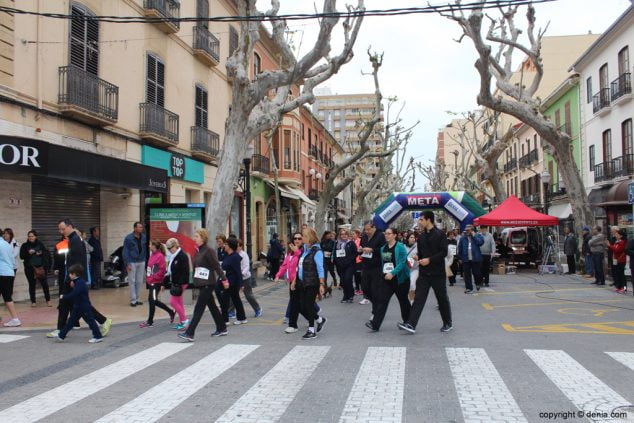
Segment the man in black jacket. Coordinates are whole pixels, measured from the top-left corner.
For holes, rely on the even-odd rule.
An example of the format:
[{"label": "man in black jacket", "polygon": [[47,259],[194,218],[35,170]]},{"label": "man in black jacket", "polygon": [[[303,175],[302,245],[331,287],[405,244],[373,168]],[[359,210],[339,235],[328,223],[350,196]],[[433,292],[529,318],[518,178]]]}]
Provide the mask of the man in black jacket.
[{"label": "man in black jacket", "polygon": [[419,222],[423,230],[417,241],[418,251],[419,274],[416,285],[415,298],[410,312],[410,316],[407,322],[399,323],[397,327],[410,333],[415,333],[417,324],[429,294],[429,289],[433,288],[438,303],[443,324],[440,332],[448,332],[453,329],[450,304],[446,287],[446,280],[445,259],[448,249],[448,242],[445,234],[435,227],[433,211],[424,211]]},{"label": "man in black jacket", "polygon": [[361,239],[360,246],[357,252],[361,255],[362,261],[362,286],[364,295],[364,299],[360,304],[366,304],[369,300],[372,304],[372,313],[374,316],[375,306],[372,295],[373,287],[378,284],[384,283],[382,269],[381,252],[380,250],[386,242],[383,232],[377,230],[372,221],[366,221],[364,224],[364,234]]},{"label": "man in black jacket", "polygon": [[101,268],[103,260],[103,253],[101,244],[100,239],[100,227],[91,227],[90,232],[91,236],[88,241],[89,245],[93,248],[93,250],[90,256],[90,268],[92,284],[91,288],[95,289],[99,289],[101,285]]}]

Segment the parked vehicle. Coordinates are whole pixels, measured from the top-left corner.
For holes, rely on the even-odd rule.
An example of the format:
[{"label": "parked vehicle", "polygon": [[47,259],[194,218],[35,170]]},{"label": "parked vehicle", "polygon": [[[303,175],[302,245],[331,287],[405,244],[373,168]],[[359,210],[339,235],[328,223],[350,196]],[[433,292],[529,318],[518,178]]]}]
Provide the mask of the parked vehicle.
[{"label": "parked vehicle", "polygon": [[543,235],[541,229],[533,227],[516,227],[512,228],[507,228],[503,229],[501,237],[502,243],[508,253],[507,261],[523,263],[529,264],[533,263],[537,264],[541,262],[543,251],[542,245]]},{"label": "parked vehicle", "polygon": [[123,246],[121,246],[111,254],[108,262],[104,262],[104,275],[102,279],[102,285],[105,286],[110,285],[116,288],[128,284],[127,274],[123,260]]}]

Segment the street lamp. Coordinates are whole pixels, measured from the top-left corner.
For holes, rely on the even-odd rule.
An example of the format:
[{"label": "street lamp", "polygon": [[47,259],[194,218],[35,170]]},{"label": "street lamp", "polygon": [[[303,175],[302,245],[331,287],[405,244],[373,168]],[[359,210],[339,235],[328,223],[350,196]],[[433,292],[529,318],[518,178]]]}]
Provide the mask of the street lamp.
[{"label": "street lamp", "polygon": [[548,208],[549,192],[548,188],[550,181],[551,176],[547,170],[544,170],[541,174],[541,178],[543,185],[544,208],[544,213],[548,215]]},{"label": "street lamp", "polygon": [[251,252],[252,248],[251,214],[251,204],[250,181],[250,167],[254,150],[254,146],[249,143],[243,158],[243,163],[244,167],[241,171],[241,179],[243,179],[243,184],[242,186],[245,198],[246,206],[246,242],[247,254],[249,258],[250,268],[251,271],[253,261]]}]

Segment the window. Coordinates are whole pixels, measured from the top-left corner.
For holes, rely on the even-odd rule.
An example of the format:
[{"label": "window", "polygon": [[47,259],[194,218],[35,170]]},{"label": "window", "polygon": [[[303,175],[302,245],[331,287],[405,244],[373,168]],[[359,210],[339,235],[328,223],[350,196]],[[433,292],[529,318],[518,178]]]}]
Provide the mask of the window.
[{"label": "window", "polygon": [[629,54],[629,49],[627,45],[626,47],[625,47],[619,51],[618,56],[618,66],[619,76],[620,76],[626,73],[630,73]]},{"label": "window", "polygon": [[147,69],[146,92],[146,102],[154,104],[164,108],[165,102],[165,70],[163,62],[156,56],[152,54],[147,54]]},{"label": "window", "polygon": [[588,157],[589,155],[589,165],[590,171],[594,171],[595,163],[596,165],[595,152],[595,145],[591,145],[590,147],[589,145]]},{"label": "window", "polygon": [[564,106],[564,120],[565,132],[570,136],[572,136],[571,127],[571,118],[570,101],[566,101],[565,105]]},{"label": "window", "polygon": [[99,49],[99,28],[98,21],[86,18],[93,15],[86,9],[78,4],[71,7],[71,16],[72,16],[70,32],[70,64],[76,66],[85,71],[94,75],[98,75]]},{"label": "window", "polygon": [[304,140],[305,138],[305,128],[304,123],[301,123],[301,139]]},{"label": "window", "polygon": [[311,128],[308,128],[308,145],[309,153],[310,155],[310,150],[312,146],[312,132]]},{"label": "window", "polygon": [[607,130],[602,133],[603,152],[603,162],[606,163],[610,161],[611,161],[612,157],[611,138],[611,130]]},{"label": "window", "polygon": [[599,72],[600,85],[600,89],[603,89],[608,88],[609,84],[608,69],[608,64],[606,63],[600,67]]},{"label": "window", "polygon": [[253,63],[254,77],[260,73],[261,73],[261,59],[258,53],[254,53],[254,61]]},{"label": "window", "polygon": [[591,103],[592,101],[593,94],[592,91],[592,78],[590,77],[588,77],[586,81],[586,91],[587,103]]},{"label": "window", "polygon": [[239,34],[237,30],[232,26],[230,26],[229,31],[229,52],[231,56],[238,49],[239,41]]},{"label": "window", "polygon": [[626,156],[626,160],[630,163],[632,159],[632,155],[634,154],[632,119],[629,119],[622,122],[621,127],[623,155]]},{"label": "window", "polygon": [[283,169],[291,169],[292,165],[291,158],[291,130],[283,130],[283,144],[284,158]]},{"label": "window", "polygon": [[195,126],[197,127],[208,128],[208,94],[206,90],[202,87],[200,85],[196,85],[195,90]]},{"label": "window", "polygon": [[[198,18],[209,18],[209,0],[196,0],[196,14]],[[208,30],[209,21],[205,20],[201,20],[196,23],[197,27],[202,27]]]},{"label": "window", "polygon": [[555,112],[555,125],[557,129],[561,128],[561,120],[560,111],[558,108]]}]

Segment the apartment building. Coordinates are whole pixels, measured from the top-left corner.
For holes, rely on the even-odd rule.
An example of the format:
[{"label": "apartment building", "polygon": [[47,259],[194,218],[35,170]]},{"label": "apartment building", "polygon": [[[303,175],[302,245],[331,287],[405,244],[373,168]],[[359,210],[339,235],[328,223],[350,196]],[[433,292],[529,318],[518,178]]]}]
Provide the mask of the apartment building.
[{"label": "apartment building", "polygon": [[630,228],[634,222],[632,216],[632,207],[628,202],[628,187],[634,175],[634,145],[632,131],[632,120],[634,116],[634,104],[632,90],[632,63],[630,59],[631,52],[634,47],[634,9],[631,5],[574,63],[571,69],[580,75],[581,92],[580,101],[581,128],[583,140],[582,168],[585,186],[592,204],[605,210],[606,223],[611,225],[616,224]]},{"label": "apartment building", "polygon": [[[188,2],[169,0],[120,0],[104,2],[95,0],[57,1],[32,0],[19,2],[4,0],[1,4],[30,11],[71,15],[71,19],[57,19],[21,14],[0,13],[0,133],[3,149],[0,172],[3,201],[0,205],[1,225],[13,228],[19,241],[23,242],[29,229],[36,229],[49,249],[58,241],[57,220],[65,216],[71,217],[81,229],[101,226],[104,251],[109,254],[120,245],[125,234],[131,231],[133,222],[145,219],[145,204],[152,202],[195,203],[208,201],[216,171],[216,158],[221,148],[231,91],[225,72],[225,61],[237,44],[238,32],[228,23],[114,23],[89,20],[90,16],[107,15],[145,17],[212,16],[237,14],[233,2],[225,0],[200,0]],[[26,283],[20,270],[16,284],[16,298],[23,298]]]}]

